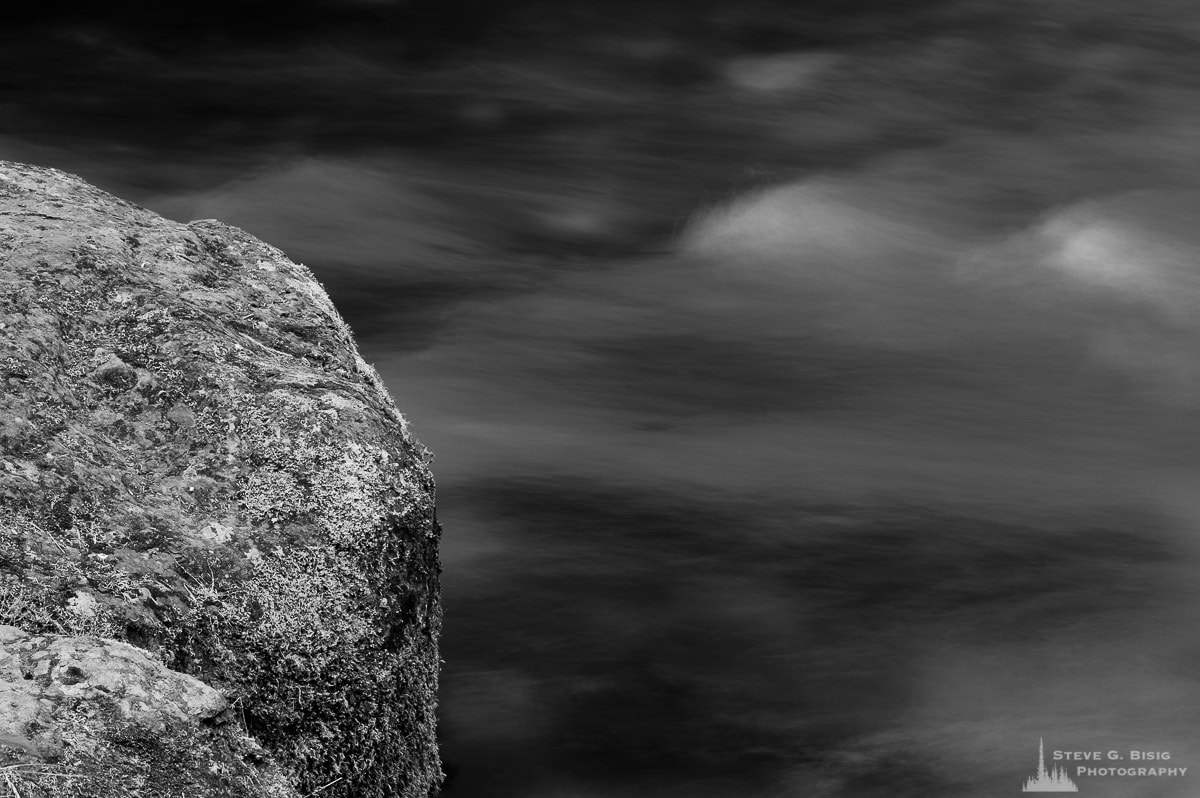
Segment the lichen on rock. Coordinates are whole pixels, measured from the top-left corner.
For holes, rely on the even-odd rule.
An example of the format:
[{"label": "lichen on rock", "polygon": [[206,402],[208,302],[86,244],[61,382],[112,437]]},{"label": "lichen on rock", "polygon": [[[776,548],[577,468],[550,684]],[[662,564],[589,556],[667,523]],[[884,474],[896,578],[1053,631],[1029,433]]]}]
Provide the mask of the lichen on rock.
[{"label": "lichen on rock", "polygon": [[23,796],[114,795],[216,795],[240,798],[298,798],[298,794],[278,768],[268,761],[262,748],[234,722],[230,705],[221,693],[196,679],[168,669],[141,649],[114,640],[56,635],[30,635],[12,626],[0,626],[0,763],[10,793]]},{"label": "lichen on rock", "polygon": [[264,748],[263,761],[301,794],[320,789],[323,796],[425,796],[436,792],[441,776],[433,729],[440,625],[438,537],[428,453],[413,437],[373,369],[359,357],[349,330],[309,271],[241,230],[211,220],[178,225],[60,172],[0,161],[0,621],[33,636],[123,640],[168,669],[198,679],[239,710],[231,723]]}]

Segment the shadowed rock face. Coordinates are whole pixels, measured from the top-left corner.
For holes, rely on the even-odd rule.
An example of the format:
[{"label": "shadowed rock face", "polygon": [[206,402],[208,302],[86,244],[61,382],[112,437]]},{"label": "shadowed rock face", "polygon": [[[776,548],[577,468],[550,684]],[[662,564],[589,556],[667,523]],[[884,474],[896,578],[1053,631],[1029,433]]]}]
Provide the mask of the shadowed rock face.
[{"label": "shadowed rock face", "polygon": [[[436,522],[427,453],[409,432],[373,369],[358,356],[350,332],[308,270],[238,229],[211,220],[182,226],[106,194],[62,172],[0,161],[0,547],[0,621],[30,634],[112,638],[129,642],[174,671],[195,676],[233,706],[231,721],[259,742],[301,795],[322,788],[322,796],[423,796],[435,792],[441,776],[433,732],[440,620]],[[0,748],[18,757],[49,757],[67,769],[75,750],[34,743]],[[39,729],[10,729],[17,739],[34,739]]]}]

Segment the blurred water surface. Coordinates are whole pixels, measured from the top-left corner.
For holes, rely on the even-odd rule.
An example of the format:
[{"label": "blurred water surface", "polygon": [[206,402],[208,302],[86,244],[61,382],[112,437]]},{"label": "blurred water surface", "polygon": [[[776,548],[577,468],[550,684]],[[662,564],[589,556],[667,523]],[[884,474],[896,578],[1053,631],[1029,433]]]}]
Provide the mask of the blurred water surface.
[{"label": "blurred water surface", "polygon": [[417,4],[301,4],[314,18],[232,34],[213,24],[190,33],[157,20],[30,19],[1,33],[0,156],[67,168],[177,220],[220,217],[272,242],[319,273],[437,462],[447,605],[442,726],[450,796],[630,796],[978,797],[1015,793],[1036,768],[1036,750],[1168,751],[1184,777],[1079,777],[1080,791],[1095,796],[1192,796],[1200,787],[1200,562],[1200,426],[1200,11],[1186,2],[790,4],[453,4],[458,17]]}]

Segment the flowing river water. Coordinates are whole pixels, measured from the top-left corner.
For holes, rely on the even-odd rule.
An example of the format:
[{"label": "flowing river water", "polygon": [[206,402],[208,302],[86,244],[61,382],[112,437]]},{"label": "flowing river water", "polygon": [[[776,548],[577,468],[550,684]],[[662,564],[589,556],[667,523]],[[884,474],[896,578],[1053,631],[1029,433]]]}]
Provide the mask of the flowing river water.
[{"label": "flowing river water", "polygon": [[448,796],[467,798],[953,798],[1014,795],[1037,770],[1039,740],[1087,796],[1189,798],[1200,793],[1200,43],[1200,13],[1186,2],[959,2],[862,6],[839,17],[831,4],[527,5],[460,31],[443,18],[422,18],[431,31],[459,31],[416,47],[411,33],[342,20],[325,32],[302,27],[258,40],[135,28],[78,19],[34,22],[1,33],[9,67],[0,90],[0,157],[62,167],[177,220],[218,217],[247,229],[311,266],[329,289],[420,437],[434,452],[444,538],[445,664],[441,713]]}]

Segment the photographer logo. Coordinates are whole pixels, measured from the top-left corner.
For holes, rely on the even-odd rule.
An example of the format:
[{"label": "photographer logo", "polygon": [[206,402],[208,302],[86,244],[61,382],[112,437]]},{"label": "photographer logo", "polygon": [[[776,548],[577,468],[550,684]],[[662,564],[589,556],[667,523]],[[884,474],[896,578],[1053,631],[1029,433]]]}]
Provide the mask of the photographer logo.
[{"label": "photographer logo", "polygon": [[[1046,764],[1047,758],[1043,738],[1039,742],[1038,766],[1036,773],[1025,781],[1021,792],[1078,792],[1079,788],[1072,778],[1087,777],[1181,777],[1187,775],[1188,767],[1173,765],[1171,751],[1151,750],[1067,751],[1054,749],[1049,756],[1054,765],[1048,769]],[[1070,767],[1058,763],[1066,761],[1072,763]]]},{"label": "photographer logo", "polygon": [[1065,769],[1060,766],[1056,766],[1051,770],[1047,770],[1045,765],[1044,746],[1044,737],[1039,742],[1039,755],[1038,768],[1036,774],[1028,779],[1023,787],[1021,792],[1078,792],[1078,787],[1069,777]]}]

